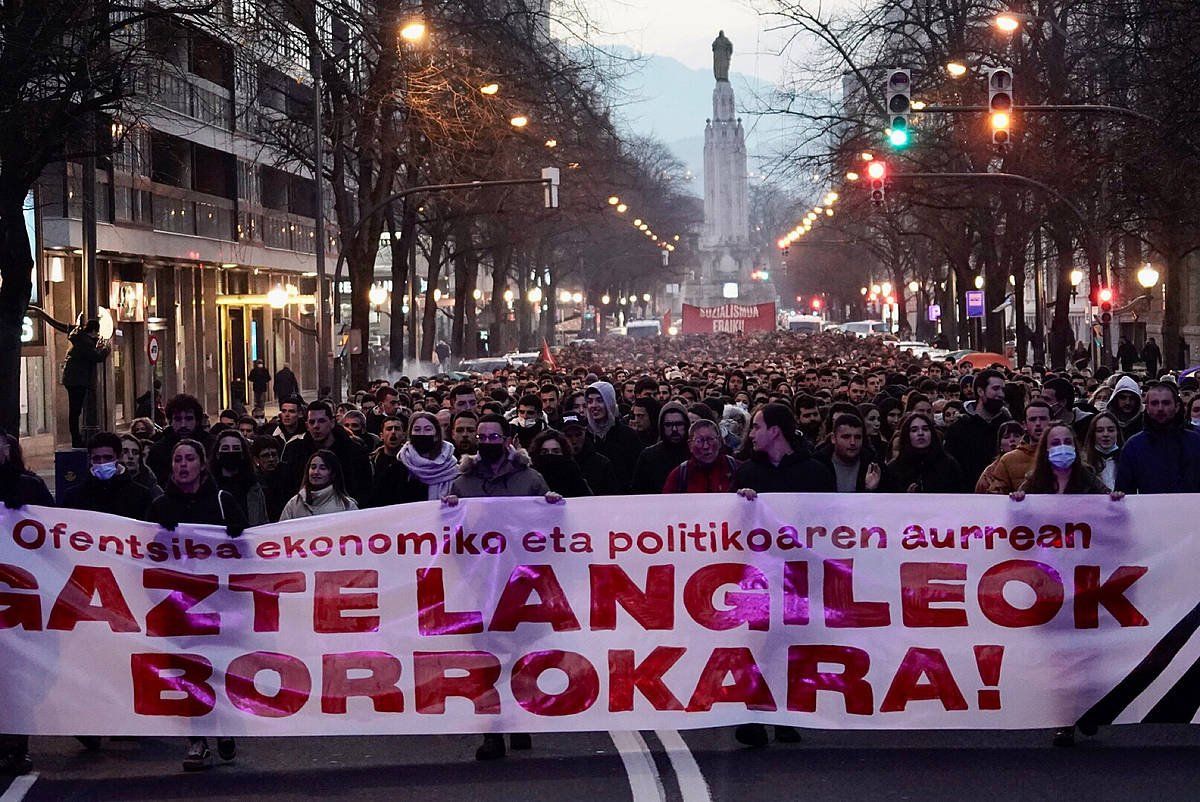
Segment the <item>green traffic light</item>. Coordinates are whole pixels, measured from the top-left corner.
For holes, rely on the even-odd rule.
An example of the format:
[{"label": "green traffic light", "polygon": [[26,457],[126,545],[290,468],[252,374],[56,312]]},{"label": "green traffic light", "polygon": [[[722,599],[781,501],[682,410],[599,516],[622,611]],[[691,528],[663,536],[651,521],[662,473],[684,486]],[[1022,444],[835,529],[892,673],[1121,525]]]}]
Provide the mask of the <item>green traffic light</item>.
[{"label": "green traffic light", "polygon": [[894,128],[889,132],[889,140],[891,145],[896,148],[902,148],[907,147],[910,143],[910,137],[908,131]]}]

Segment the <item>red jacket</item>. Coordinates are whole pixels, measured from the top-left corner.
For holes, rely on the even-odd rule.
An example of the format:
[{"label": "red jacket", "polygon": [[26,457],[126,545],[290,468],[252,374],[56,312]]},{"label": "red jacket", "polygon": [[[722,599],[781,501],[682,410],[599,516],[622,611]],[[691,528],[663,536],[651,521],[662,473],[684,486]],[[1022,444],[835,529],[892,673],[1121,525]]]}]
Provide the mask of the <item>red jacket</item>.
[{"label": "red jacket", "polygon": [[732,457],[722,454],[710,465],[706,466],[700,463],[693,457],[676,467],[668,474],[662,493],[725,493],[733,491],[733,476],[738,464]]}]

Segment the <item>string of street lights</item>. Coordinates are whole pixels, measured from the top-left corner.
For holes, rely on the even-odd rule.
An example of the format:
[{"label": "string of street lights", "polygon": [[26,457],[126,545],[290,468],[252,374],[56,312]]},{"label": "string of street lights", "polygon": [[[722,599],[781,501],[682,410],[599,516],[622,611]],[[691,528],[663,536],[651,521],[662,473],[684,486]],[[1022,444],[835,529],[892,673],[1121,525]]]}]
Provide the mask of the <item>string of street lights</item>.
[{"label": "string of street lights", "polygon": [[829,217],[835,216],[833,206],[838,200],[840,196],[836,191],[830,191],[825,195],[821,204],[814,206],[796,226],[779,240],[777,244],[780,250],[784,250],[811,230],[814,224],[820,220],[822,216]]},{"label": "string of street lights", "polygon": [[[632,222],[634,227],[640,231],[659,247],[667,252],[673,252],[676,248],[673,242],[679,242],[681,238],[678,234],[674,235],[671,242],[665,237],[660,238],[650,227],[648,223],[640,218],[635,218]],[[607,198],[608,205],[613,208],[616,213],[623,215],[629,211],[629,207],[616,194]]]}]

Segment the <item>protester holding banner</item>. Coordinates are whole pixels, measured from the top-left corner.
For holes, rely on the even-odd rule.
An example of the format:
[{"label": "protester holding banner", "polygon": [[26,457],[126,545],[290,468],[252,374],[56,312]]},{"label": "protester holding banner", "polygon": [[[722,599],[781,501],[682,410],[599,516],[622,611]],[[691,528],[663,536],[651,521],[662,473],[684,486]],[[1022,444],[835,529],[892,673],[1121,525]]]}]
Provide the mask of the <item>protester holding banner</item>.
[{"label": "protester holding banner", "polygon": [[687,441],[690,412],[677,402],[670,402],[659,410],[656,430],[660,433],[658,442],[639,453],[634,469],[631,492],[639,494],[661,493],[668,474],[690,455]]},{"label": "protester holding banner", "polygon": [[[151,503],[149,518],[165,529],[173,532],[181,523],[204,524],[224,526],[229,537],[239,537],[246,528],[245,514],[231,494],[218,488],[207,469],[204,448],[199,442],[187,438],[176,441],[170,455],[170,476],[164,494]],[[205,737],[191,737],[182,767],[187,771],[198,771],[211,767],[214,760]],[[222,760],[231,761],[237,756],[234,738],[217,738],[217,750]]]},{"label": "protester holding banner", "polygon": [[1051,406],[1046,401],[1031,401],[1024,407],[1024,420],[1025,436],[1020,444],[1010,452],[1001,456],[984,471],[990,472],[991,480],[984,492],[1000,494],[1007,494],[1019,488],[1034,465],[1035,455],[1043,434],[1051,423]]},{"label": "protester holding banner", "polygon": [[137,520],[146,520],[153,497],[148,489],[137,483],[120,462],[121,439],[109,432],[99,432],[88,441],[89,474],[82,482],[67,490],[63,499],[63,507],[107,513]]},{"label": "protester holding banner", "polygon": [[189,439],[199,442],[206,449],[211,443],[210,435],[200,429],[205,416],[203,407],[197,397],[181,392],[167,402],[165,410],[169,426],[161,435],[151,448],[146,458],[147,465],[155,475],[159,485],[165,487],[172,473],[172,455],[176,444],[182,440]]},{"label": "protester holding banner", "polygon": [[553,429],[545,429],[534,438],[529,451],[533,466],[545,479],[551,491],[567,498],[589,496],[594,495],[573,455],[570,444],[562,433]]},{"label": "protester holding banner", "polygon": [[1145,410],[1142,430],[1128,439],[1124,447],[1117,469],[1117,488],[1127,493],[1200,493],[1200,433],[1184,423],[1182,416],[1182,406],[1176,385],[1172,382],[1158,382],[1151,385],[1145,395]]},{"label": "protester holding banner", "polygon": [[1108,412],[1100,412],[1090,417],[1088,430],[1081,456],[1084,464],[1092,470],[1108,488],[1115,488],[1117,471],[1124,442],[1122,433],[1116,417]]},{"label": "protester holding banner", "polygon": [[736,460],[723,452],[719,428],[709,420],[698,420],[691,425],[688,436],[689,458],[675,467],[667,477],[661,493],[714,493],[731,492],[733,483],[733,476],[737,466]]},{"label": "protester holding banner", "polygon": [[563,416],[562,425],[562,433],[570,447],[572,454],[591,490],[593,495],[613,495],[619,492],[611,461],[596,450],[584,417],[572,414]]},{"label": "protester holding banner", "polygon": [[804,446],[798,439],[795,416],[785,404],[769,403],[758,409],[752,417],[750,439],[753,449],[751,458],[735,471],[732,487],[745,497],[750,498],[761,492],[832,492],[836,490],[836,481],[830,470],[804,452]]}]

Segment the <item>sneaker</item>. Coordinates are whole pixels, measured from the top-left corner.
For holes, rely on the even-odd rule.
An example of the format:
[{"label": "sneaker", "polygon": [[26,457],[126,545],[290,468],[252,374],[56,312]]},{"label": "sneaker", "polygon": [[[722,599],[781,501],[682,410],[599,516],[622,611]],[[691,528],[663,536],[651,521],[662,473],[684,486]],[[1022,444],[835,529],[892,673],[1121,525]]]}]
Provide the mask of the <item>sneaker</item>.
[{"label": "sneaker", "polygon": [[485,734],[483,742],[476,752],[476,760],[483,761],[493,760],[503,758],[506,753],[506,746],[502,735],[498,734]]},{"label": "sneaker", "polygon": [[528,750],[532,748],[532,744],[531,735],[527,733],[515,733],[510,735],[510,746],[514,751],[523,750]]},{"label": "sneaker", "polygon": [[756,723],[739,725],[735,730],[735,739],[741,744],[752,747],[765,747],[768,743],[768,734],[765,725]]},{"label": "sneaker", "polygon": [[231,737],[217,738],[217,752],[220,758],[224,761],[233,761],[236,757],[236,744],[234,738]]},{"label": "sneaker", "polygon": [[183,763],[183,769],[190,772],[201,771],[212,767],[213,761],[212,754],[208,747],[207,742],[203,739],[198,739],[190,742]]},{"label": "sneaker", "polygon": [[784,743],[798,743],[802,740],[800,732],[796,728],[789,726],[775,725],[775,738],[777,742]]},{"label": "sneaker", "polygon": [[30,773],[33,769],[33,763],[28,753],[23,751],[14,751],[0,756],[0,776],[9,777],[13,777]]}]

